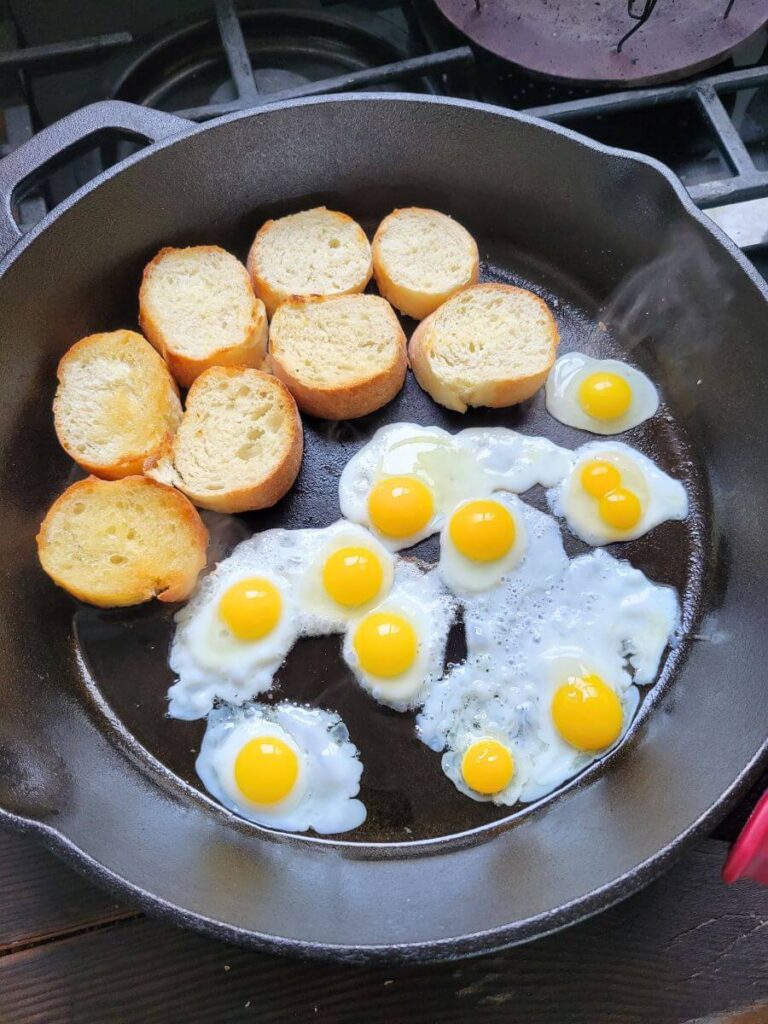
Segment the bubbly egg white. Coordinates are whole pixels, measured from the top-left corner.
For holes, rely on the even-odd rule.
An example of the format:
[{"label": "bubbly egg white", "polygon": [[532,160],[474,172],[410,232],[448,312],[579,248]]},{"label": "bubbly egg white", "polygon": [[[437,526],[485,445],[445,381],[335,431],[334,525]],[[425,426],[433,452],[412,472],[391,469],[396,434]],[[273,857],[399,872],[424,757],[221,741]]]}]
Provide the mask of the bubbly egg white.
[{"label": "bubbly egg white", "polygon": [[[211,712],[196,764],[196,771],[208,792],[234,813],[259,824],[288,831],[303,832],[312,829],[321,834],[337,834],[359,827],[366,819],[366,808],[357,797],[362,771],[357,749],[349,739],[348,731],[338,715],[324,710],[283,703],[275,706],[252,704],[239,708],[223,707]],[[244,797],[235,783],[234,766],[239,751],[250,741],[265,736],[275,736],[287,743],[299,758],[299,776],[292,792],[280,804],[255,806]]]},{"label": "bubbly egg white", "polygon": [[[648,457],[627,445],[617,441],[587,443],[575,451],[571,469],[561,483],[546,493],[550,507],[556,515],[564,518],[571,532],[585,542],[593,546],[636,539],[665,521],[684,519],[688,513],[688,497],[683,484],[666,474]],[[593,460],[608,461],[621,471],[622,485],[635,492],[640,500],[642,512],[637,525],[627,530],[618,530],[603,521],[599,516],[597,500],[582,490],[580,475],[585,464]]]},{"label": "bubbly egg white", "polygon": [[[565,424],[600,435],[614,435],[636,426],[655,415],[659,404],[658,391],[645,374],[626,363],[611,359],[595,359],[580,353],[569,353],[557,359],[546,382],[546,407],[551,416]],[[631,399],[629,407],[624,414],[612,420],[600,420],[588,414],[579,401],[579,388],[586,378],[598,372],[608,372],[623,378],[631,388]]]}]

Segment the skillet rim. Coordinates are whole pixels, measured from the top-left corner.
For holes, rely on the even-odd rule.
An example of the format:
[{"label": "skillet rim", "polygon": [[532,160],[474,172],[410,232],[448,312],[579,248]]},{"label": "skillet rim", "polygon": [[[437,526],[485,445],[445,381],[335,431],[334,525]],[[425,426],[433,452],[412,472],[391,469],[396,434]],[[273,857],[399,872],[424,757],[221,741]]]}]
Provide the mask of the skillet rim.
[{"label": "skillet rim", "polygon": [[[555,909],[486,931],[413,943],[365,945],[337,944],[278,937],[231,925],[182,908],[146,890],[105,867],[50,824],[0,808],[0,824],[7,824],[19,831],[38,835],[46,846],[91,879],[150,913],[215,938],[273,953],[294,955],[334,962],[419,962],[452,960],[506,948],[548,935],[612,906],[639,890],[669,867],[691,841],[712,827],[754,780],[768,751],[768,738],[716,802],[675,839],[609,883]],[[13,246],[0,261],[0,278],[52,223],[92,191],[121,172],[158,151],[183,142],[186,138],[217,126],[288,108],[353,102],[434,104],[461,108],[504,117],[565,138],[603,156],[651,168],[665,183],[688,216],[700,224],[737,264],[768,304],[768,285],[734,242],[694,204],[683,184],[671,170],[652,157],[598,143],[569,128],[495,105],[462,99],[393,92],[376,93],[344,93],[279,102],[254,110],[239,111],[201,124],[190,124],[179,118],[179,132],[151,144],[97,176],[59,204]],[[92,107],[135,106],[109,99],[83,108],[78,112],[86,123]]]}]

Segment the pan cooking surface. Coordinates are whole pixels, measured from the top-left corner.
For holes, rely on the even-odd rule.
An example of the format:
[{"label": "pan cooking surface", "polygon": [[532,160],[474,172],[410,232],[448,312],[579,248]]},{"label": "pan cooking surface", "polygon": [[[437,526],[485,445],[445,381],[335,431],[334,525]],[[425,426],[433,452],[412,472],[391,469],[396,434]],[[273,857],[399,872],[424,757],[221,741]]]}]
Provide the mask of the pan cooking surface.
[{"label": "pan cooking surface", "polygon": [[[403,842],[453,835],[526,813],[526,808],[503,808],[466,799],[441,772],[440,757],[414,737],[414,713],[402,714],[381,707],[363,692],[340,657],[340,636],[300,639],[277,674],[275,692],[262,699],[302,702],[339,711],[359,749],[364,770],[360,795],[369,813],[364,826],[342,837],[351,842]],[[659,387],[664,402],[655,418],[619,437],[654,458],[663,469],[686,483],[692,509],[686,522],[667,522],[639,540],[607,549],[646,573],[652,581],[674,585],[682,598],[684,631],[689,633],[697,617],[704,560],[704,495],[694,456],[666,401],[674,402],[647,351],[642,348],[630,354],[599,321],[599,312],[585,295],[550,267],[533,263],[501,238],[477,237],[482,259],[481,279],[526,286],[547,300],[556,315],[561,335],[560,353],[573,350],[637,361]],[[305,458],[294,489],[273,509],[238,517],[203,513],[211,533],[210,564],[215,564],[254,531],[272,528],[324,527],[339,518],[338,478],[346,462],[383,424],[404,421],[443,427],[453,432],[469,426],[503,426],[549,438],[572,449],[594,437],[560,424],[545,412],[543,391],[521,406],[503,410],[473,410],[462,416],[434,404],[409,373],[404,390],[385,408],[360,420],[332,423],[305,417]],[[187,783],[203,791],[193,767],[206,721],[182,722],[166,717],[166,692],[174,677],[166,663],[175,609],[155,603],[133,609],[106,611],[83,606],[74,614],[77,643],[96,687],[125,727],[146,750]],[[685,642],[664,661],[659,681],[646,695],[640,718],[651,694],[668,685],[685,650]],[[446,658],[460,661],[465,650],[461,624],[453,628]],[[436,562],[439,541],[436,535],[406,553]],[[570,556],[591,550],[564,530],[565,547]],[[524,494],[522,499],[546,511],[542,488]],[[638,721],[614,756],[620,758],[643,721]],[[387,207],[364,224],[370,236]],[[611,769],[597,764],[586,770],[584,783],[596,772]],[[292,206],[297,210],[313,204],[314,198]],[[404,319],[408,337],[415,323]],[[135,282],[125,281],[127,294]]]}]

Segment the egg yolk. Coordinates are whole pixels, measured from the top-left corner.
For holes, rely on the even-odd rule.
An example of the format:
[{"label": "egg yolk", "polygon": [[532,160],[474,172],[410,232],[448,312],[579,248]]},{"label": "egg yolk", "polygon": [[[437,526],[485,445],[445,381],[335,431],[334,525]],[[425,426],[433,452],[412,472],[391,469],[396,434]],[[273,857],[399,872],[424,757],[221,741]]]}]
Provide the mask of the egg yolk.
[{"label": "egg yolk", "polygon": [[234,636],[240,640],[249,641],[264,637],[274,629],[280,619],[282,608],[282,599],[278,588],[268,580],[263,578],[248,578],[235,583],[224,592],[219,603],[219,616]]},{"label": "egg yolk", "polygon": [[514,520],[507,508],[498,502],[490,500],[469,501],[452,514],[449,525],[449,535],[454,545],[461,554],[474,561],[487,562],[499,559],[511,549],[515,541],[516,531]]},{"label": "egg yolk", "polygon": [[392,678],[400,675],[412,665],[416,658],[418,645],[416,633],[410,622],[402,616],[391,612],[380,612],[367,615],[356,629],[353,639],[353,645],[361,667],[367,673],[375,677]]},{"label": "egg yolk", "polygon": [[291,793],[299,774],[299,762],[295,751],[281,738],[274,736],[263,736],[251,740],[242,747],[234,762],[234,776],[237,787],[246,799],[255,804],[262,805],[273,805],[283,800]]},{"label": "egg yolk", "polygon": [[351,546],[338,549],[326,561],[323,570],[323,584],[330,597],[339,604],[345,607],[357,607],[370,601],[380,592],[384,574],[381,562],[377,555],[368,548]]},{"label": "egg yolk", "polygon": [[612,744],[618,737],[621,731],[623,717],[621,704],[614,690],[595,674],[586,674],[582,676],[572,676],[558,688],[554,696],[551,709],[555,728],[565,742],[579,750],[588,751],[600,750]]},{"label": "egg yolk", "polygon": [[385,536],[398,539],[418,533],[428,524],[434,513],[434,503],[432,495],[428,487],[415,477],[405,476],[392,476],[379,481],[370,491],[368,502],[368,509],[371,522]]},{"label": "egg yolk", "polygon": [[621,475],[619,469],[610,462],[599,460],[594,460],[586,462],[581,471],[580,480],[583,490],[593,498],[600,498],[608,492],[619,487],[621,482]]},{"label": "egg yolk", "polygon": [[485,738],[475,742],[466,750],[461,763],[461,773],[466,785],[475,792],[485,795],[492,795],[500,792],[508,786],[514,776],[515,766],[513,757],[508,748],[495,739]]},{"label": "egg yolk", "polygon": [[642,512],[640,500],[634,492],[622,487],[616,487],[601,496],[598,501],[598,513],[604,523],[619,531],[626,531],[635,527],[641,518]]},{"label": "egg yolk", "polygon": [[578,388],[578,399],[583,409],[589,416],[602,421],[614,420],[624,415],[629,409],[632,398],[631,388],[625,378],[617,374],[609,372],[596,372],[585,377]]}]

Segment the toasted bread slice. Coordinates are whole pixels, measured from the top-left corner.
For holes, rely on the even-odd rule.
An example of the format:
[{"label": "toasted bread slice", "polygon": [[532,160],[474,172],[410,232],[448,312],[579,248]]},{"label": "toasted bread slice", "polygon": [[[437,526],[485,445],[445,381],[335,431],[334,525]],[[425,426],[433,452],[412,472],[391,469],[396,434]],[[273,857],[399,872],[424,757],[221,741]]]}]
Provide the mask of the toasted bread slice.
[{"label": "toasted bread slice", "polygon": [[145,460],[162,452],[181,420],[181,406],[176,385],[164,361],[141,335],[125,329],[88,336],[75,343],[60,360],[57,373],[59,383],[53,405],[55,428],[62,447],[78,464],[95,475],[111,480],[142,473]]},{"label": "toasted bread slice", "polygon": [[396,314],[387,301],[377,295],[358,295],[289,299],[279,307],[270,325],[270,364],[273,371],[286,385],[302,411],[322,418],[336,420],[358,417],[376,410],[392,399],[402,388],[407,367],[406,340]]},{"label": "toasted bread slice", "polygon": [[163,601],[180,601],[189,596],[206,561],[208,535],[197,511],[185,497],[174,489],[143,476],[131,476],[110,482],[93,477],[74,483],[52,505],[42,523],[37,539],[38,553],[43,569],[61,587],[80,600],[103,607],[127,606],[144,602],[156,596]]},{"label": "toasted bread slice", "polygon": [[163,248],[145,268],[139,295],[139,319],[145,335],[165,359],[178,383],[187,389],[206,368],[223,365],[261,366],[267,350],[268,324],[264,304],[255,297],[247,270],[234,256],[217,246],[204,245],[185,248]]},{"label": "toasted bread slice", "polygon": [[166,456],[148,462],[145,468],[149,475],[180,488],[198,507],[230,513],[273,506],[292,486],[300,469],[303,451],[302,424],[295,401],[283,384],[272,375],[248,368],[216,367],[205,371],[195,382],[189,392],[181,425]]},{"label": "toasted bread slice", "polygon": [[374,273],[379,292],[403,313],[418,320],[425,318],[457,292],[477,282],[479,270],[479,255],[476,242],[466,229],[450,217],[435,210],[412,207],[393,211],[383,220],[375,233],[372,249]]},{"label": "toasted bread slice", "polygon": [[420,385],[438,404],[463,413],[470,406],[505,407],[527,400],[543,385],[556,357],[559,336],[555,319],[544,301],[527,290],[502,284],[482,284],[466,289],[447,301],[419,325],[409,342],[409,356],[414,373]]},{"label": "toasted bread slice", "polygon": [[320,207],[266,222],[257,233],[248,256],[247,264],[256,294],[264,301],[270,320],[280,303],[293,296],[352,294],[364,291],[372,275],[371,247],[362,228],[348,215]]}]

